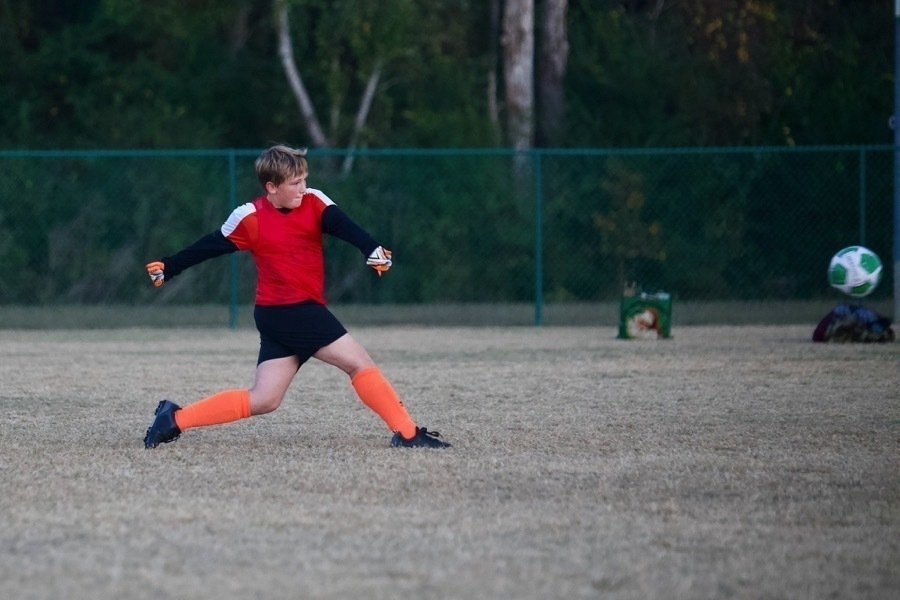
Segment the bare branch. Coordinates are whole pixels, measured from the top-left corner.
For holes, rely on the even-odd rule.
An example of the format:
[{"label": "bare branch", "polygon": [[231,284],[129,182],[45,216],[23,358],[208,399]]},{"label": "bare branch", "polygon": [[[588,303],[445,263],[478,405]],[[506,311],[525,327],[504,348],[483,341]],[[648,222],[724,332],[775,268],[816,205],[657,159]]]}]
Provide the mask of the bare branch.
[{"label": "bare branch", "polygon": [[303,118],[306,124],[314,146],[320,148],[329,147],[330,144],[320,125],[313,105],[303,83],[295,62],[289,30],[287,2],[281,1],[277,5],[278,38],[279,42],[278,49],[286,75],[299,106]]},{"label": "bare branch", "polygon": [[354,122],[354,126],[350,143],[347,148],[351,151],[345,157],[342,167],[342,175],[346,176],[352,168],[354,158],[352,152],[356,147],[358,142],[359,134],[365,123],[372,104],[379,80],[381,75],[383,62],[381,59],[377,59],[369,78]]}]

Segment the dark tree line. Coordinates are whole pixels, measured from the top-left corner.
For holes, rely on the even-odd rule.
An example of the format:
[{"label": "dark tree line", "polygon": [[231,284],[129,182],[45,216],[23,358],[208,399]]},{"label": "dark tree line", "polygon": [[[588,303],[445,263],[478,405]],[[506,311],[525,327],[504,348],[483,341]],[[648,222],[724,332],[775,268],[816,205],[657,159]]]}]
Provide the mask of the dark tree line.
[{"label": "dark tree line", "polygon": [[[887,125],[893,102],[893,32],[890,3],[827,0],[386,0],[378,3],[347,0],[0,0],[0,148],[260,147],[274,140],[317,146],[279,53],[279,17],[286,8],[293,56],[323,140],[336,147],[449,147],[518,146],[524,133],[533,144],[569,147],[882,143],[892,139]],[[512,85],[515,65],[525,67],[525,79]]]}]

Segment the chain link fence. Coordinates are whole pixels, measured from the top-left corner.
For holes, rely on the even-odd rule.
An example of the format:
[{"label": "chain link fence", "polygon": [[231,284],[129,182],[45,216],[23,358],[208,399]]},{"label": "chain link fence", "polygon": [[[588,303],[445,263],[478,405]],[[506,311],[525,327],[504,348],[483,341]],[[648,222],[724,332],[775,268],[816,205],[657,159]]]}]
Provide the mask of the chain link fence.
[{"label": "chain link fence", "polygon": [[[893,149],[890,145],[841,147],[588,150],[418,150],[310,151],[310,187],[319,188],[395,254],[395,268],[381,280],[366,268],[357,250],[337,240],[326,240],[328,299],[335,309],[353,317],[396,322],[574,323],[613,319],[624,285],[673,294],[674,321],[741,322],[755,306],[759,321],[779,322],[820,316],[842,298],[826,284],[825,270],[832,254],[847,245],[864,244],[880,255],[885,265],[883,282],[867,301],[889,314],[891,292]],[[142,265],[178,250],[221,225],[233,207],[261,194],[252,164],[260,150],[188,150],[180,151],[1,151],[0,170],[0,328],[68,324],[143,324],[151,313],[154,319],[203,324],[244,323],[253,301],[255,271],[250,257],[240,254],[203,263],[159,289],[151,288]]]}]

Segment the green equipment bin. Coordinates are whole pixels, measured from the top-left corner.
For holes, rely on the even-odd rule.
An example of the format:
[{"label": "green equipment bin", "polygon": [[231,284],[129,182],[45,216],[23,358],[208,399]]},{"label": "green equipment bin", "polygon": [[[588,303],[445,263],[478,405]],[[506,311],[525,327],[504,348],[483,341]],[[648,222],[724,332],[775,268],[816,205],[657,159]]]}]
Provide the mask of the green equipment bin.
[{"label": "green equipment bin", "polygon": [[671,295],[665,292],[649,293],[642,292],[637,294],[627,289],[621,301],[618,339],[665,339],[671,337],[671,316],[672,302]]}]

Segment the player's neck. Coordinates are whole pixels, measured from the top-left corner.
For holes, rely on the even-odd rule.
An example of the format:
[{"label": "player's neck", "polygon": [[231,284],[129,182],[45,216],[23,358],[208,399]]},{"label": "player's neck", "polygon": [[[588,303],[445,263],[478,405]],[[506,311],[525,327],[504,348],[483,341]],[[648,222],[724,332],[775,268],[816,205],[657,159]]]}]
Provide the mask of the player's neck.
[{"label": "player's neck", "polygon": [[274,208],[279,212],[283,214],[289,214],[293,209],[280,206],[267,194],[266,199],[270,204]]}]

